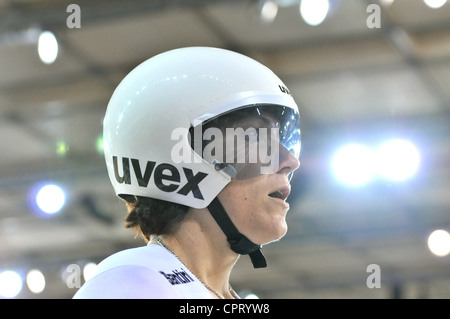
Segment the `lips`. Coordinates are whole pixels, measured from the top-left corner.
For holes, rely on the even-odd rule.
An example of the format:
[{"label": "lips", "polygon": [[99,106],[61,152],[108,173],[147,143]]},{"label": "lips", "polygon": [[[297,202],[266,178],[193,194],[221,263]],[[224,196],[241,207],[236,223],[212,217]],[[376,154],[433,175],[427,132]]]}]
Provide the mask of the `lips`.
[{"label": "lips", "polygon": [[290,187],[288,186],[283,186],[279,188],[278,188],[274,191],[268,194],[269,197],[276,198],[280,199],[284,201],[286,200],[290,193]]}]

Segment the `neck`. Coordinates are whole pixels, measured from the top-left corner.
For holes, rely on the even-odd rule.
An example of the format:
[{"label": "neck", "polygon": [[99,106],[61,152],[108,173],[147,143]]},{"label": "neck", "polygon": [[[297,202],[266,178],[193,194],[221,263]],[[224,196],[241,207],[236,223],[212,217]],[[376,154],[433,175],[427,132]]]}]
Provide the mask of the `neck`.
[{"label": "neck", "polygon": [[201,281],[226,298],[234,298],[229,289],[229,278],[231,270],[239,256],[231,250],[224,234],[206,209],[191,209],[173,233],[169,235],[159,236],[167,247],[174,252],[177,256],[195,276],[197,276]]}]

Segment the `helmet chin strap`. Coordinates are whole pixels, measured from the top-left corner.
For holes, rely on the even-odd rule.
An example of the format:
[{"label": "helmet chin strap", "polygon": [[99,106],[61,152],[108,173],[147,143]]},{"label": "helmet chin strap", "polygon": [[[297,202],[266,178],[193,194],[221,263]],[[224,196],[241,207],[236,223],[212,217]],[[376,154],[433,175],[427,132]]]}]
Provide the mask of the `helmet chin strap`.
[{"label": "helmet chin strap", "polygon": [[267,266],[266,260],[264,256],[261,251],[261,246],[255,244],[237,230],[217,197],[209,204],[208,209],[215,220],[226,236],[231,249],[236,253],[243,255],[248,254],[255,269],[256,268],[263,268]]}]

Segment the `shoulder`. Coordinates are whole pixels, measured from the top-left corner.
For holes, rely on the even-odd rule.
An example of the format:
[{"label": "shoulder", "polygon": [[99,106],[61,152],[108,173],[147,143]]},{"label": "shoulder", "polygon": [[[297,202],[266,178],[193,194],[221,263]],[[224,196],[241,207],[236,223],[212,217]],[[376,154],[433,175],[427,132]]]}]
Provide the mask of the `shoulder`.
[{"label": "shoulder", "polygon": [[131,265],[154,269],[160,268],[162,265],[166,264],[171,261],[171,255],[167,253],[167,251],[156,245],[152,245],[150,246],[146,246],[135,248],[127,249],[116,253],[110,256],[105,259],[98,265],[97,274],[99,274],[110,269],[121,266],[131,266]]},{"label": "shoulder", "polygon": [[77,292],[74,297],[76,299],[87,299],[130,298],[134,299],[145,298],[179,298],[177,291],[173,289],[169,281],[157,270],[162,264],[166,264],[170,257],[164,251],[154,246],[153,247],[145,246],[126,250],[116,253],[107,258],[100,263],[95,276],[85,283]]},{"label": "shoulder", "polygon": [[145,267],[133,265],[125,265],[112,268],[97,275],[85,283],[75,294],[74,299],[138,299],[149,298],[153,299],[162,298],[179,298],[178,294],[168,284],[167,280],[155,271]]}]

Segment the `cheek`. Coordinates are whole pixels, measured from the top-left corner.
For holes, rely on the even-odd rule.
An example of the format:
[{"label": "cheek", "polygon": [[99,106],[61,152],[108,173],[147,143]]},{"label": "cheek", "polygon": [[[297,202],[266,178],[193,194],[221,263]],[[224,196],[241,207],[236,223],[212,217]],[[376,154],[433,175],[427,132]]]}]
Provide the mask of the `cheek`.
[{"label": "cheek", "polygon": [[262,198],[253,197],[246,193],[241,193],[235,196],[236,201],[229,202],[224,206],[233,222],[238,229],[242,233],[253,242],[260,245],[268,243],[279,239],[285,235],[287,231],[286,216],[286,212],[280,209],[280,207],[271,205],[271,201],[261,197]]},{"label": "cheek", "polygon": [[249,223],[252,218],[251,213],[254,209],[254,192],[247,187],[245,187],[245,183],[243,183],[232,181],[219,195],[219,199],[224,207],[229,216],[237,228],[242,231],[241,227]]},{"label": "cheek", "polygon": [[230,199],[225,203],[225,207],[229,207],[228,209],[226,208],[227,212],[232,220],[238,225],[239,225],[246,221],[249,221],[249,219],[252,219],[252,212],[254,208],[253,196],[249,193],[244,190],[234,193]]},{"label": "cheek", "polygon": [[221,192],[219,198],[230,218],[238,229],[243,234],[256,244],[265,244],[279,239],[284,236],[287,230],[287,225],[285,220],[286,214],[286,210],[282,209],[279,204],[273,202],[268,195],[267,192],[256,183],[234,181]]}]

